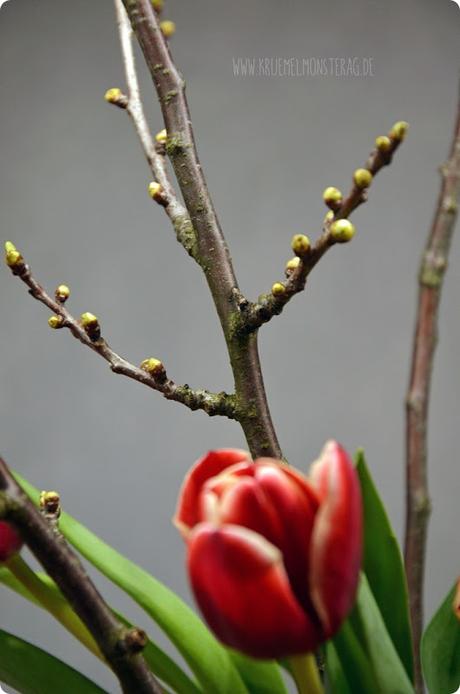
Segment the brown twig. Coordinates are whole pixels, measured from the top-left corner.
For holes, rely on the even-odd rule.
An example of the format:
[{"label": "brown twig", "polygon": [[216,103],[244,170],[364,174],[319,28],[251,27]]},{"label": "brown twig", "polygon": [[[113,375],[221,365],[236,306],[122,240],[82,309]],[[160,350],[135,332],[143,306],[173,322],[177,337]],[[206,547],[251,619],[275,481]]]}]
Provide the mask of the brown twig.
[{"label": "brown twig", "polygon": [[172,223],[178,240],[190,255],[194,258],[194,249],[192,224],[187,210],[177,197],[167,169],[164,143],[155,143],[144,112],[136,69],[134,53],[132,43],[132,29],[121,0],[115,0],[116,15],[128,93],[125,107],[132,120],[148,164],[154,178],[161,186],[161,194],[162,204]]},{"label": "brown twig", "polygon": [[[367,192],[354,183],[348,195],[341,204],[338,210],[325,221],[322,233],[316,243],[300,261],[298,265],[288,277],[284,285],[284,291],[281,295],[263,294],[256,303],[250,303],[247,307],[240,328],[243,332],[250,332],[254,331],[280,313],[293,296],[304,290],[308,276],[318,262],[327,251],[337,243],[329,231],[334,220],[346,218],[360,205],[367,200]],[[390,136],[391,145],[387,152],[383,152],[376,148],[371,153],[364,167],[374,176],[385,166],[390,164],[394,153],[400,144],[402,140]]]},{"label": "brown twig", "polygon": [[74,317],[70,313],[61,302],[52,298],[34,278],[29,267],[22,259],[11,267],[13,274],[17,275],[29,288],[29,293],[36,299],[48,307],[59,319],[58,328],[68,328],[74,337],[98,354],[109,363],[111,370],[115,373],[123,375],[147,386],[161,393],[166,399],[181,403],[192,410],[204,410],[209,416],[222,415],[232,419],[236,418],[236,408],[235,397],[224,392],[215,393],[205,390],[193,390],[187,384],[179,385],[167,377],[158,378],[142,368],[137,367],[114,352],[106,341],[102,338],[95,339],[91,337],[79,321]]},{"label": "brown twig", "polygon": [[430,386],[437,335],[438,310],[451,239],[454,228],[460,194],[460,102],[449,160],[441,167],[442,183],[434,218],[420,266],[418,306],[413,345],[412,366],[406,404],[406,491],[407,495],[405,549],[405,563],[409,590],[415,662],[416,690],[422,693],[424,689],[419,650],[423,627],[423,592],[425,553],[430,504],[427,480],[427,433]]},{"label": "brown twig", "polygon": [[257,334],[242,335],[239,329],[247,303],[239,292],[231,260],[206,184],[196,149],[188,106],[185,94],[185,84],[171,57],[166,40],[161,31],[158,20],[150,0],[123,0],[133,29],[139,42],[156,88],[167,132],[166,151],[172,163],[191,223],[186,233],[190,253],[200,265],[206,277],[220,320],[226,341],[234,377],[238,416],[253,456],[267,455],[279,458],[281,453],[267,404],[257,347]]},{"label": "brown twig", "polygon": [[105,602],[88,576],[77,556],[65,541],[45,519],[29,500],[14,479],[5,462],[0,457],[0,517],[7,520],[14,525],[35,556],[55,582],[93,636],[104,656],[119,680],[123,691],[127,694],[161,694],[162,690],[140,654],[140,643],[134,643],[135,637],[139,630],[128,628],[119,622]]}]

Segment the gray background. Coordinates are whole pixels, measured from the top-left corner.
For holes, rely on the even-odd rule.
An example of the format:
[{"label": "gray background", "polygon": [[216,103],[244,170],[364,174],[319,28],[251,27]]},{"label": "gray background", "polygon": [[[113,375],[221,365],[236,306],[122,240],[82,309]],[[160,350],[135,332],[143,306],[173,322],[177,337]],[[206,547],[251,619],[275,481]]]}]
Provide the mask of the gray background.
[{"label": "gray background", "polygon": [[[401,118],[411,121],[411,133],[391,168],[379,174],[368,203],[356,213],[357,236],[351,244],[334,249],[313,273],[306,293],[295,299],[282,316],[261,331],[261,354],[273,416],[285,454],[294,465],[305,469],[329,437],[337,437],[351,450],[362,445],[397,532],[403,531],[403,407],[415,306],[417,267],[438,191],[437,167],[448,152],[455,110],[459,59],[460,10],[451,0],[321,1],[250,0],[243,2],[169,0],[165,14],[179,24],[172,50],[186,77],[199,149],[243,289],[252,299],[282,276],[292,234],[302,232],[317,237],[325,210],[320,195],[327,184],[347,189],[352,171],[364,161],[375,137]],[[135,363],[152,354],[163,359],[174,380],[216,390],[233,387],[222,337],[202,276],[174,239],[166,217],[147,195],[148,172],[128,117],[103,102],[105,89],[124,82],[111,1],[10,0],[0,11],[1,164],[0,217],[2,239],[11,238],[24,253],[38,279],[51,290],[63,280],[72,287],[71,310],[96,312],[113,347]],[[66,510],[188,599],[181,542],[170,523],[179,486],[188,466],[209,447],[245,445],[236,424],[192,413],[133,382],[111,374],[104,362],[64,332],[52,332],[47,325],[48,311],[29,298],[23,285],[4,268],[0,273],[1,320],[0,401],[0,442],[5,459],[39,487],[60,489]],[[459,330],[460,244],[455,240],[443,299],[430,422],[430,483],[434,509],[430,529],[426,591],[428,616],[459,573],[460,537],[458,532]],[[44,614],[0,588],[0,625],[50,649],[116,692],[112,676]],[[238,78],[233,75],[232,57],[373,57],[375,74],[373,78]],[[108,599],[147,627],[150,622],[115,589],[97,578]],[[154,131],[163,128],[148,77],[142,67],[144,94]]]}]

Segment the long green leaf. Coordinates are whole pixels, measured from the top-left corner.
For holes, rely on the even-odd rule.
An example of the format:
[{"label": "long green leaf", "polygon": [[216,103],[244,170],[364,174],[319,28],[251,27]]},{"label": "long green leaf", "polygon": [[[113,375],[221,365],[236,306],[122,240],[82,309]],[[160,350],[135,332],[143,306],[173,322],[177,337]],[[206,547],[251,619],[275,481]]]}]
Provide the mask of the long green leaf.
[{"label": "long green leaf", "polygon": [[49,694],[53,692],[61,692],[67,694],[107,694],[104,690],[77,671],[58,659],[39,648],[7,632],[0,630],[0,681],[24,694]]},{"label": "long green leaf", "polygon": [[360,449],[356,457],[358,474],[360,479],[364,514],[364,545],[363,568],[389,634],[411,680],[413,679],[412,639],[409,614],[407,585],[403,562],[398,542],[365,461],[364,454]]},{"label": "long green leaf", "polygon": [[335,646],[333,642],[330,641],[325,644],[325,657],[327,666],[326,671],[326,690],[327,694],[353,694]]},{"label": "long green leaf", "polygon": [[460,621],[454,616],[453,603],[455,592],[455,585],[448,594],[426,629],[422,639],[421,652],[423,671],[428,689],[431,694],[450,694],[458,691],[460,684]]},{"label": "long green leaf", "polygon": [[349,619],[353,629],[366,654],[373,671],[378,687],[376,691],[382,694],[414,694],[413,686],[401,661],[386,627],[366,577],[362,573],[359,587],[356,605]]},{"label": "long green leaf", "polygon": [[[178,596],[147,572],[109,546],[68,514],[63,513],[59,523],[59,528],[68,541],[94,566],[135,600],[159,626],[167,635],[182,655],[199,681],[204,691],[210,694],[248,694],[248,690],[225,648],[221,646],[199,618]],[[38,503],[39,491],[16,474],[17,480],[34,503]]]},{"label": "long green leaf", "polygon": [[333,639],[327,643],[325,651],[326,659],[326,673],[332,687],[332,694],[342,694],[341,681],[345,680],[351,692],[368,692],[374,694],[381,694],[377,682],[372,665],[352,626],[350,619],[348,619]]},{"label": "long green leaf", "polygon": [[[200,694],[201,691],[171,658],[150,639],[142,653],[144,658],[154,674],[167,685],[173,688],[175,694]],[[38,607],[42,607],[41,603],[20,583],[6,567],[0,565],[0,583],[19,594]],[[37,577],[47,586],[55,601],[66,601],[56,585],[48,575],[43,573],[37,573]],[[133,626],[123,615],[114,611],[119,620],[128,626]]]},{"label": "long green leaf", "polygon": [[236,651],[228,650],[233,661],[241,675],[248,689],[251,694],[287,694],[287,690],[281,675],[280,667],[273,661],[259,661],[248,657]]}]

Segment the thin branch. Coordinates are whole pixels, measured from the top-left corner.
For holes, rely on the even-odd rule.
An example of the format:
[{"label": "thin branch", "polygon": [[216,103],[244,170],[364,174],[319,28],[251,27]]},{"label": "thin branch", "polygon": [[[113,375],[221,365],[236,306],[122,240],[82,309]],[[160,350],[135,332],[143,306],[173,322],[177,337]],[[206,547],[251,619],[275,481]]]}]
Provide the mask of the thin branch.
[{"label": "thin branch", "polygon": [[441,168],[442,183],[434,218],[420,266],[418,308],[414,336],[411,372],[406,404],[406,488],[407,498],[405,544],[405,563],[408,582],[413,636],[417,692],[423,692],[423,679],[421,670],[419,650],[423,627],[423,591],[426,542],[430,505],[427,478],[427,432],[430,389],[434,355],[437,339],[438,310],[451,240],[455,224],[460,196],[460,101],[449,159]]},{"label": "thin branch", "polygon": [[254,457],[264,456],[281,457],[281,451],[272,422],[267,402],[259,359],[256,334],[243,336],[237,331],[244,312],[229,252],[220,227],[208,190],[196,149],[190,115],[185,94],[185,84],[173,61],[150,0],[123,0],[132,26],[141,47],[157,92],[167,132],[166,151],[171,161],[192,224],[186,233],[191,253],[203,270],[218,313],[226,341],[234,378],[239,421],[244,431],[251,452]]},{"label": "thin branch", "polygon": [[[98,335],[96,340],[83,326],[82,322],[73,317],[60,301],[52,298],[34,278],[29,267],[21,257],[17,263],[11,266],[12,271],[29,287],[29,293],[36,299],[48,307],[60,319],[54,327],[67,328],[75,338],[101,356],[109,364],[112,371],[125,376],[143,384],[161,393],[165,398],[182,404],[193,410],[203,410],[210,416],[221,415],[232,419],[236,418],[235,397],[224,392],[215,393],[205,390],[193,390],[187,384],[179,385],[166,376],[164,368],[160,369],[160,374],[136,366],[114,352],[106,341]],[[151,360],[161,365],[157,360]]]},{"label": "thin branch", "polygon": [[140,653],[143,647],[142,631],[135,629],[130,629],[121,624],[104,601],[84,569],[78,557],[62,538],[33,505],[16,482],[4,461],[0,457],[0,518],[6,519],[14,525],[37,559],[57,584],[77,614],[93,636],[104,656],[119,680],[125,694],[161,694],[161,688],[152,674]]},{"label": "thin branch", "polygon": [[177,197],[167,169],[164,143],[156,143],[153,138],[144,112],[136,69],[132,40],[133,32],[123,4],[121,0],[114,0],[122,55],[128,92],[125,108],[130,116],[138,136],[148,164],[155,180],[161,187],[161,203],[172,222],[178,240],[189,254],[194,257],[195,246],[192,242],[192,224],[187,210]]},{"label": "thin branch", "polygon": [[[359,206],[367,200],[367,191],[357,186],[355,181],[348,195],[341,204],[338,210],[325,221],[322,233],[315,244],[304,257],[299,258],[299,264],[288,276],[288,280],[284,283],[284,291],[277,296],[272,293],[263,295],[259,299],[257,303],[248,303],[240,329],[244,332],[251,332],[256,330],[263,324],[271,320],[275,315],[279,315],[292,297],[304,290],[308,276],[318,262],[329,249],[337,243],[330,231],[331,225],[335,220],[347,218]],[[390,137],[390,148],[384,152],[376,148],[371,153],[364,167],[374,176],[385,166],[390,164],[394,153],[401,143],[401,139]]]}]

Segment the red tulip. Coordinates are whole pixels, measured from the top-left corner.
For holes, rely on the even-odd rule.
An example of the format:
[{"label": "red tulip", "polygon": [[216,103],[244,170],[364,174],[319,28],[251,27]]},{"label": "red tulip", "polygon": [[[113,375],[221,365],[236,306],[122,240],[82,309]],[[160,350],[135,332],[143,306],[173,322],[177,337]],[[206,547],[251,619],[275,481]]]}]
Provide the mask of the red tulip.
[{"label": "red tulip", "polygon": [[21,548],[23,543],[20,537],[14,528],[8,523],[4,521],[0,521],[0,562],[5,562],[14,554],[18,552]]},{"label": "red tulip", "polygon": [[209,625],[223,643],[256,658],[276,658],[311,651],[335,633],[353,606],[359,575],[362,543],[362,514],[359,482],[352,463],[344,449],[334,442],[328,442],[318,462],[313,465],[309,479],[280,461],[264,458],[252,462],[247,452],[232,449],[212,451],[198,461],[188,474],[182,488],[174,521],[188,544],[188,571],[195,598]]}]

